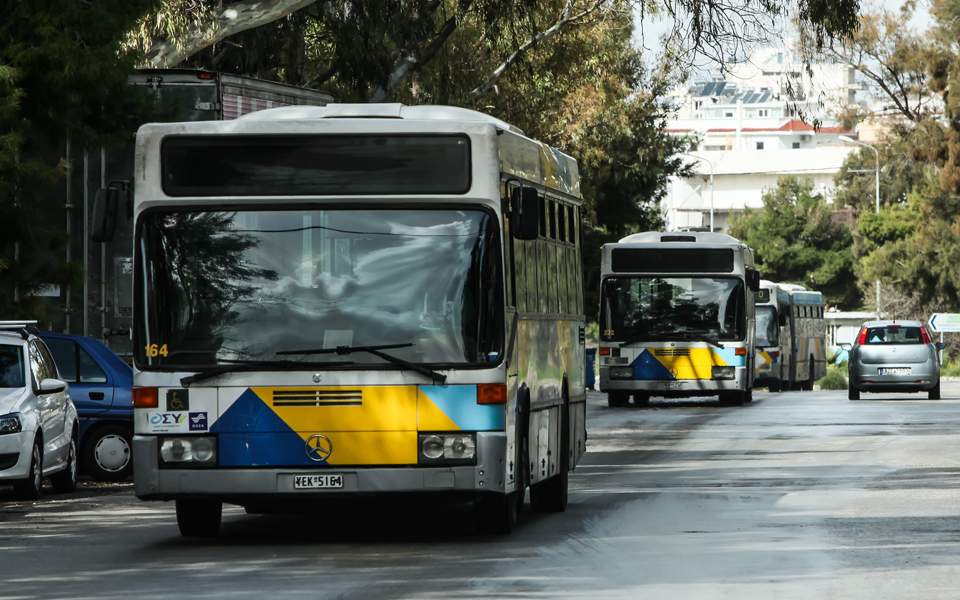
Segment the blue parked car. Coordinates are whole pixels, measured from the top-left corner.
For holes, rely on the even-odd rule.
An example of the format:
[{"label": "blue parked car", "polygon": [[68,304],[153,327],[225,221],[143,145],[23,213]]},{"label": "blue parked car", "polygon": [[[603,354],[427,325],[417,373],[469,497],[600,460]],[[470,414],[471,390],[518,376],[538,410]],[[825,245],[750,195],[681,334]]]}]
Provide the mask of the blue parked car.
[{"label": "blue parked car", "polygon": [[132,471],[132,434],[133,430],[132,381],[132,368],[100,341],[89,337],[48,332],[42,332],[40,336],[52,352],[62,379],[68,382],[70,395],[79,415],[79,448],[81,469],[96,480],[116,481],[128,478]]}]

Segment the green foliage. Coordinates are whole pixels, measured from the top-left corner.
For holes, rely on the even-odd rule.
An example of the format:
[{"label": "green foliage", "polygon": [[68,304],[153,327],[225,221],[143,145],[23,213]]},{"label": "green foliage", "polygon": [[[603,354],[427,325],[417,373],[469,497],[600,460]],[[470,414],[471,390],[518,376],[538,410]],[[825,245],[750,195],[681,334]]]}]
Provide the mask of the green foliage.
[{"label": "green foliage", "polygon": [[759,270],[765,278],[778,282],[799,283],[823,292],[829,304],[847,308],[855,306],[858,301],[857,289],[853,284],[854,267],[852,248],[852,235],[846,227],[831,222],[832,211],[822,196],[813,192],[812,183],[791,176],[780,179],[777,187],[764,195],[762,209],[747,211],[733,222],[731,234],[748,244],[755,252]]},{"label": "green foliage", "polygon": [[846,366],[828,365],[826,375],[816,382],[820,390],[847,390]]},{"label": "green foliage", "polygon": [[66,238],[61,219],[51,217],[62,214],[62,176],[65,166],[59,157],[59,147],[68,132],[76,144],[108,143],[118,138],[118,131],[128,135],[134,119],[135,103],[125,91],[125,81],[134,60],[118,55],[119,43],[126,30],[154,3],[148,0],[121,0],[89,2],[59,2],[43,1],[7,3],[0,25],[0,146],[0,256],[4,256],[0,277],[0,315],[7,317],[43,317],[44,303],[30,294],[43,284],[67,284],[76,281],[78,265],[64,262]]}]

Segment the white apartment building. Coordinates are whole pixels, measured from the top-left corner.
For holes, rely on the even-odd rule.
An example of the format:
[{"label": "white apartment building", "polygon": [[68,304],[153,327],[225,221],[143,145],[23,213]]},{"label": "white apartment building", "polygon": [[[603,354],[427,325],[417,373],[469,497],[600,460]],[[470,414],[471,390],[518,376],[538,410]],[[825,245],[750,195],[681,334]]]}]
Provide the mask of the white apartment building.
[{"label": "white apartment building", "polygon": [[[711,204],[713,208],[715,230],[727,231],[733,215],[747,208],[761,208],[763,192],[775,186],[780,177],[792,175],[812,180],[816,190],[831,199],[833,193],[833,178],[854,146],[841,142],[839,136],[856,134],[837,125],[833,118],[840,109],[856,101],[857,84],[852,67],[832,62],[811,65],[812,77],[797,55],[785,49],[762,49],[754,53],[749,61],[731,66],[725,79],[702,80],[675,90],[669,95],[675,110],[666,130],[673,135],[694,136],[699,139],[698,148],[687,157],[694,164],[695,176],[687,178],[672,178],[662,207],[668,228],[709,227]],[[821,122],[819,128],[809,124],[816,119]]]}]

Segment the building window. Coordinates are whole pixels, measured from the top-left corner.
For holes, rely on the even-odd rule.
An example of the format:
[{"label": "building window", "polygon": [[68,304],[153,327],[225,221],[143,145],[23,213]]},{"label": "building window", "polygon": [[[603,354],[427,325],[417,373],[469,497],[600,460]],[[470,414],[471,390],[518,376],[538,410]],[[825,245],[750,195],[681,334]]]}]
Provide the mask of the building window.
[{"label": "building window", "polygon": [[764,148],[764,142],[756,142],[756,144],[755,145],[757,150],[763,150]]},{"label": "building window", "polygon": [[768,111],[768,109],[759,109],[758,112],[758,116],[761,117],[765,117],[769,116]]},{"label": "building window", "polygon": [[792,142],[792,149],[799,149],[801,146],[800,142]]}]

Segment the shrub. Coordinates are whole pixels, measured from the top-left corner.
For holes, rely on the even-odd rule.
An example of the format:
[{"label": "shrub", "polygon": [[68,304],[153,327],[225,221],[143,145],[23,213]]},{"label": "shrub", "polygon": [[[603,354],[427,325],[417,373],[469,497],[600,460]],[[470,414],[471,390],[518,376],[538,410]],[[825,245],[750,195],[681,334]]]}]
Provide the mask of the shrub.
[{"label": "shrub", "polygon": [[827,374],[817,382],[820,390],[842,390],[847,388],[847,380],[845,374],[845,369],[832,365],[828,365]]}]

